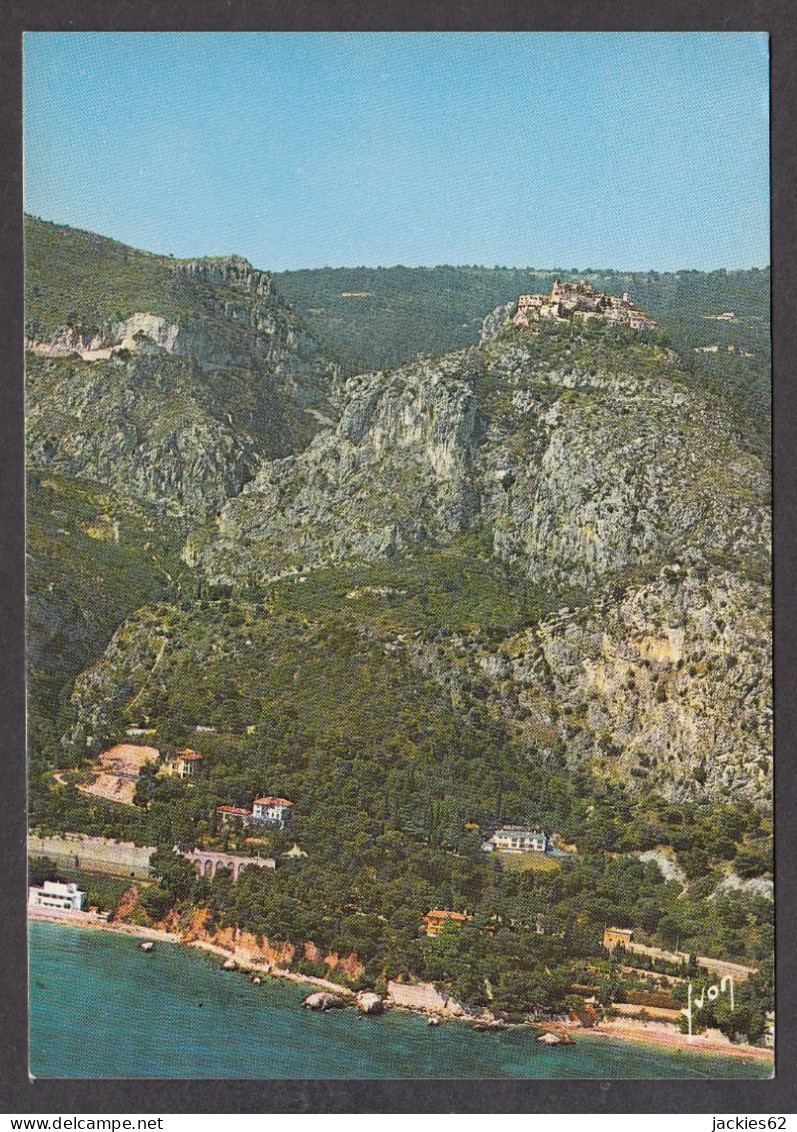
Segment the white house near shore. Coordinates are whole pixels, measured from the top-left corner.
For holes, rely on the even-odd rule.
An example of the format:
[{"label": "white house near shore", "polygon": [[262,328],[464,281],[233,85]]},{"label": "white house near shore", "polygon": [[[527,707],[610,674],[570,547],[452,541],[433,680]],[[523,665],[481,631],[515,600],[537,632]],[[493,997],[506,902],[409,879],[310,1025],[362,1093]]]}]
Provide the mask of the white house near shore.
[{"label": "white house near shore", "polygon": [[82,911],[86,894],[78,888],[75,883],[64,883],[53,881],[45,881],[41,887],[31,886],[29,890],[29,904],[33,906],[75,911]]},{"label": "white house near shore", "polygon": [[549,847],[549,839],[546,833],[542,830],[524,826],[510,825],[503,825],[483,841],[481,848],[486,852],[497,851],[522,853],[527,852],[537,852],[546,853]]}]

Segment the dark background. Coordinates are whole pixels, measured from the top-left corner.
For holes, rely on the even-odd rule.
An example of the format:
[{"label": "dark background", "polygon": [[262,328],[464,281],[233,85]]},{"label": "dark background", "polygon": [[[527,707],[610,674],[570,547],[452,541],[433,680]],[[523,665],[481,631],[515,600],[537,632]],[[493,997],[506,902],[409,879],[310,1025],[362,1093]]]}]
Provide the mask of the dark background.
[{"label": "dark background", "polygon": [[[797,400],[795,396],[797,256],[795,216],[797,209],[797,40],[794,0],[659,0],[654,4],[582,0],[307,0],[193,0],[189,3],[137,0],[5,0],[0,35],[0,242],[0,320],[3,330],[2,407],[0,411],[0,698],[3,723],[0,839],[3,845],[1,943],[5,977],[0,988],[0,1019],[4,1020],[0,1063],[0,1112],[47,1113],[423,1112],[454,1113],[693,1112],[733,1114],[794,1113],[797,1109],[795,1018],[797,1011],[792,951],[797,925],[794,847],[797,842],[795,738],[797,715],[797,515],[793,450],[797,437]],[[652,31],[745,30],[771,33],[772,159],[773,399],[775,646],[777,1041],[775,1078],[770,1081],[322,1081],[218,1082],[129,1080],[119,1081],[30,1081],[27,1074],[25,793],[23,371],[23,297],[21,99],[21,41],[24,30],[158,31],[357,30]]]}]

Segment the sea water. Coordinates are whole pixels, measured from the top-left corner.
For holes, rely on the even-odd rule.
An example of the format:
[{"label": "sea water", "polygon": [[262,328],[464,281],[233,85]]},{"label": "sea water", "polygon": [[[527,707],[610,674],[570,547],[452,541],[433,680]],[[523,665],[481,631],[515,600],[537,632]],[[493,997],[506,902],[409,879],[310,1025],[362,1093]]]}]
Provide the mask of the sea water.
[{"label": "sea water", "polygon": [[771,1066],[766,1062],[666,1050],[579,1033],[573,1046],[547,1047],[537,1043],[535,1031],[526,1026],[493,1033],[477,1033],[454,1021],[429,1028],[424,1017],[396,1009],[373,1018],[350,1009],[321,1013],[300,1009],[308,988],[267,978],[257,987],[239,972],[222,971],[219,959],[181,946],[157,942],[151,952],[143,953],[133,937],[42,922],[30,923],[30,1072],[37,1078],[458,1078],[733,1078],[770,1076]]}]

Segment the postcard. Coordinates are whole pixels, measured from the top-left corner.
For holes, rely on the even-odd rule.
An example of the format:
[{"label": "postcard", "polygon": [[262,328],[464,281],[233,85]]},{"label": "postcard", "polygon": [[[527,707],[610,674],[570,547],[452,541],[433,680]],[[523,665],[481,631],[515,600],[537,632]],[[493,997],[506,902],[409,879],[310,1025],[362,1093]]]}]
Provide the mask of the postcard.
[{"label": "postcard", "polygon": [[775,1050],[773,830],[768,39],[763,33],[204,33],[30,32],[24,41],[29,879],[29,1071],[34,1078],[701,1078],[770,1078]]}]

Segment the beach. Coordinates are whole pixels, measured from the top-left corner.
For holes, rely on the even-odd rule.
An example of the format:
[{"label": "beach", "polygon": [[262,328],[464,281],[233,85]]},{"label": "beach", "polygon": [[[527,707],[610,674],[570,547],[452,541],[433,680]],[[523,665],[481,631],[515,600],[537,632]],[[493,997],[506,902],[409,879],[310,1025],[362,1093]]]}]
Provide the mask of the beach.
[{"label": "beach", "polygon": [[548,1079],[552,1078],[731,1079],[769,1076],[770,1064],[751,1058],[731,1058],[706,1052],[680,1050],[580,1031],[573,1044],[548,1046],[538,1041],[538,1027],[520,1024],[485,1033],[451,1020],[430,1028],[421,1012],[391,1008],[375,1019],[354,1009],[314,1011],[300,1009],[307,990],[297,979],[263,978],[259,983],[222,968],[219,954],[162,940],[146,953],[133,932],[90,930],[61,921],[32,920],[29,925],[30,1073],[43,1078],[422,1078]]},{"label": "beach", "polygon": [[[730,1058],[753,1058],[757,1060],[774,1062],[774,1054],[772,1049],[740,1043],[733,1043],[718,1030],[709,1030],[690,1037],[673,1024],[654,1020],[646,1021],[628,1017],[607,1018],[588,1028],[588,1034],[597,1036],[601,1035],[617,1040],[639,1042],[652,1047],[658,1047],[687,1052],[702,1052]],[[545,1023],[544,1028],[555,1033],[585,1032],[577,1023]]]}]

